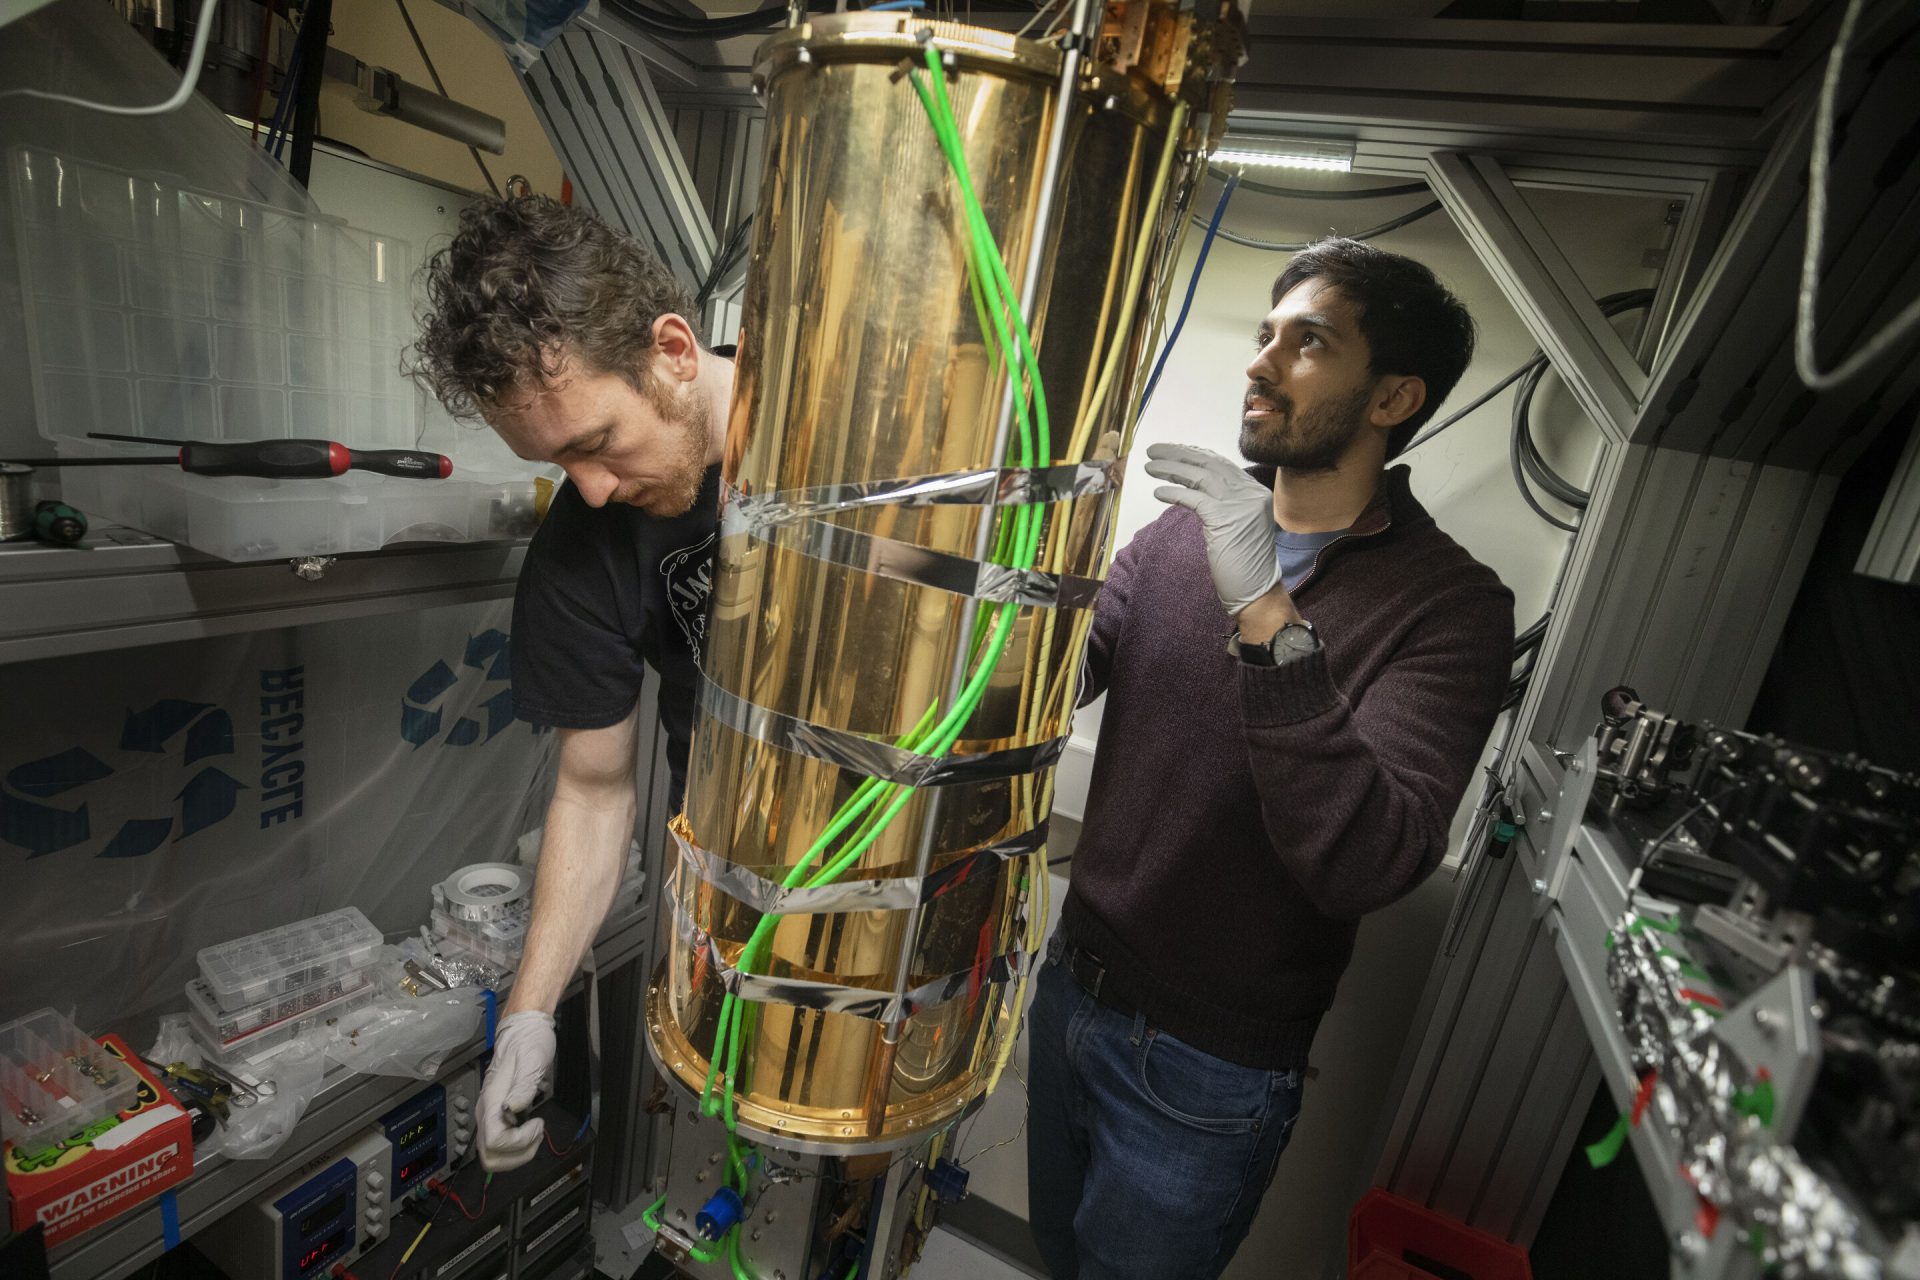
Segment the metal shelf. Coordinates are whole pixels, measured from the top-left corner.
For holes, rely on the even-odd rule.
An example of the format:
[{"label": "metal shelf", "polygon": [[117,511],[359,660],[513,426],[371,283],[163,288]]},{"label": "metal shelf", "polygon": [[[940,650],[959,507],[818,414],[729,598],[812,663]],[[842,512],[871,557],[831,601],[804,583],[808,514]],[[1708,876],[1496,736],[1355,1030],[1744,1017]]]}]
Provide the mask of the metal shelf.
[{"label": "metal shelf", "polygon": [[289,560],[233,564],[124,527],[97,528],[81,549],[52,548],[30,543],[0,544],[0,664],[223,635],[507,597],[513,593],[527,541],[422,545],[335,558],[315,582],[296,575]]},{"label": "metal shelf", "polygon": [[[286,1145],[268,1161],[212,1160],[175,1188],[181,1237],[185,1240],[321,1156],[423,1085],[417,1080],[342,1072],[314,1098]],[[159,1203],[156,1199],[51,1251],[51,1271],[56,1280],[118,1280],[165,1252]],[[644,901],[604,929],[594,945],[595,970],[604,974],[644,955],[652,928],[653,908]],[[479,1038],[446,1056],[442,1076],[465,1065],[484,1050]],[[569,995],[584,981],[576,976]]]}]

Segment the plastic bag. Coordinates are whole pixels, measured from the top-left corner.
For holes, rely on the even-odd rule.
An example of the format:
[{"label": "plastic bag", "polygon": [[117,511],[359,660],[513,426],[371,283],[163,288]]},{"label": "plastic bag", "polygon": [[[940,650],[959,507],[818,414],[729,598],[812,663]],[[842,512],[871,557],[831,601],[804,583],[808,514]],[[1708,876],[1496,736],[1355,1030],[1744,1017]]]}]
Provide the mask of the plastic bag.
[{"label": "plastic bag", "polygon": [[270,1083],[272,1091],[247,1107],[230,1106],[228,1119],[204,1150],[207,1155],[220,1154],[236,1159],[265,1159],[277,1153],[295,1129],[311,1101],[321,1091],[326,1055],[320,1040],[324,1033],[317,1031],[290,1041],[265,1063],[249,1069],[248,1074]]},{"label": "plastic bag", "polygon": [[[241,1069],[227,1064],[215,1064],[254,1089],[255,1099],[243,1105],[237,1099],[226,1106],[227,1114],[207,1141],[196,1146],[196,1161],[220,1155],[236,1159],[265,1159],[277,1153],[291,1135],[311,1101],[321,1089],[325,1066],[324,1031],[293,1039],[263,1064],[250,1064]],[[202,1047],[190,1031],[187,1014],[169,1014],[161,1018],[155,1042],[145,1056],[156,1062],[201,1066],[207,1063]]]},{"label": "plastic bag", "polygon": [[414,998],[401,996],[379,1001],[342,1018],[326,1051],[331,1060],[356,1072],[428,1080],[435,1079],[448,1053],[474,1039],[480,1032],[483,1013],[481,992],[473,989],[458,989]]}]

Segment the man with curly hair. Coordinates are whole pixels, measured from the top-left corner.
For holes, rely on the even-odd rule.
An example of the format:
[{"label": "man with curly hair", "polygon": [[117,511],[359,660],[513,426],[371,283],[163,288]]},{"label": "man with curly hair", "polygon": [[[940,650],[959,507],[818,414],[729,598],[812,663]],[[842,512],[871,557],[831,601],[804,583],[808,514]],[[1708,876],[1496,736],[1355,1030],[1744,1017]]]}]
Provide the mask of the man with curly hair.
[{"label": "man with curly hair", "polygon": [[426,267],[429,304],[415,348],[413,374],[458,417],[483,419],[522,459],[561,466],[568,476],[529,547],[515,595],[511,655],[515,715],[559,731],[559,770],[545,825],[531,927],[496,1039],[479,1106],[478,1148],[487,1170],[511,1169],[531,1158],[543,1138],[542,1120],[519,1120],[555,1057],[553,1010],[612,902],[636,819],[635,756],[644,669],[655,668],[675,803],[684,786],[718,513],[719,464],[734,371],[730,354],[702,347],[692,326],[693,300],[665,267],[635,241],[588,214],[538,195],[479,201],[462,214],[458,235]]}]

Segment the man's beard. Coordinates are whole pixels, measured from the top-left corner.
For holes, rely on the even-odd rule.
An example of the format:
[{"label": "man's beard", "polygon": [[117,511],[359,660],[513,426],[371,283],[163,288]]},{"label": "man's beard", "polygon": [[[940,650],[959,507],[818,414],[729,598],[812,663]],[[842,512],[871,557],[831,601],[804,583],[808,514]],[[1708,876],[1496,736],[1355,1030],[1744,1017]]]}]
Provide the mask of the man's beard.
[{"label": "man's beard", "polygon": [[651,380],[643,386],[643,393],[661,418],[665,428],[676,434],[668,476],[655,486],[617,495],[615,500],[639,507],[649,515],[665,518],[677,517],[691,510],[700,495],[705,476],[712,415],[711,405],[690,386],[678,396]]},{"label": "man's beard", "polygon": [[1256,423],[1243,418],[1238,449],[1249,462],[1301,472],[1334,470],[1366,425],[1366,410],[1371,397],[1371,387],[1361,387],[1345,398],[1319,403],[1303,414],[1297,414],[1290,396],[1257,383],[1248,388],[1247,399],[1261,398],[1275,405],[1274,415]]}]

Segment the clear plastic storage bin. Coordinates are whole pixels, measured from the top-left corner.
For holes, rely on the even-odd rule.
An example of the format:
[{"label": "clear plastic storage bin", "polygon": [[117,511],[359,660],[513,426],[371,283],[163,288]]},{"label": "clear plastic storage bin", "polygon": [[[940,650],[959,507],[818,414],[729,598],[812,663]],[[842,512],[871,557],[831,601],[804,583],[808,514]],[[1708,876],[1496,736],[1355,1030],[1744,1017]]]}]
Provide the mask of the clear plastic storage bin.
[{"label": "clear plastic storage bin", "polygon": [[0,1027],[0,1092],[5,1109],[0,1118],[0,1132],[16,1146],[29,1147],[58,1141],[133,1104],[139,1087],[135,1073],[54,1010],[44,1009]]},{"label": "clear plastic storage bin", "polygon": [[17,148],[11,158],[31,350],[41,426],[49,438],[84,438],[89,431],[211,440],[311,436],[367,447],[411,447],[417,432],[417,396],[399,370],[399,347],[412,329],[409,245],[330,219],[209,193],[31,148]]},{"label": "clear plastic storage bin", "polygon": [[516,913],[500,920],[478,923],[457,920],[436,909],[431,912],[432,930],[437,935],[501,968],[516,969],[519,963],[530,921],[530,912]]},{"label": "clear plastic storage bin", "polygon": [[330,977],[369,966],[375,959],[383,937],[358,908],[349,907],[202,949],[197,955],[201,974],[218,1008],[226,1012],[245,1010],[277,996],[297,992]]},{"label": "clear plastic storage bin", "polygon": [[155,446],[91,440],[89,432],[208,442],[321,437],[359,448],[424,448],[453,458],[453,476],[424,482],[355,471],[339,478],[289,481],[191,475],[161,466],[73,468],[60,474],[64,497],[99,521],[115,521],[232,561],[377,551],[393,543],[522,537],[531,533],[546,503],[531,473],[486,431],[460,429],[401,372],[402,348],[413,336],[412,248],[404,239],[356,228],[324,216],[196,190],[164,175],[114,170],[38,148],[19,147],[7,155],[36,413],[40,432],[63,458],[151,457]]},{"label": "clear plastic storage bin", "polygon": [[196,1011],[189,1016],[189,1024],[202,1046],[217,1058],[230,1062],[257,1057],[311,1030],[343,1017],[373,1003],[379,996],[379,987],[370,983],[290,1018],[231,1040],[222,1040]]},{"label": "clear plastic storage bin", "polygon": [[373,982],[373,969],[367,968],[330,976],[299,990],[275,996],[259,1004],[232,1011],[222,1010],[203,979],[196,978],[185,984],[185,994],[193,1013],[222,1044],[236,1041],[252,1033],[307,1012],[340,997],[354,993]]}]

